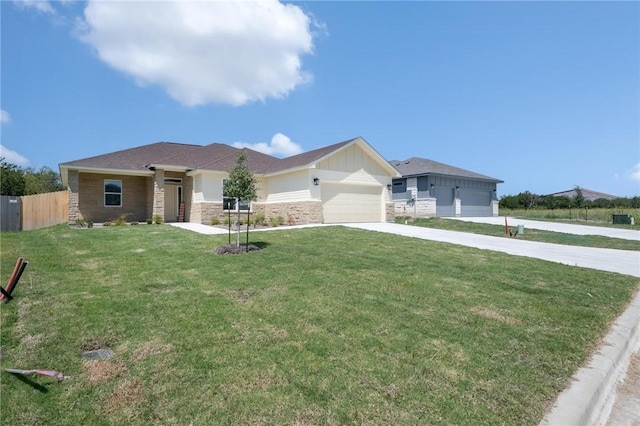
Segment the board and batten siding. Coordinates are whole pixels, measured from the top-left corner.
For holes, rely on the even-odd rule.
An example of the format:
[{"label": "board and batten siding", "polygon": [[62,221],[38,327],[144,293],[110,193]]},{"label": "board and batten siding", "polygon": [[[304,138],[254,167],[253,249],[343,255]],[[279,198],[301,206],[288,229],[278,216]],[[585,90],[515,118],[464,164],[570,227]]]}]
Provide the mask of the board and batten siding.
[{"label": "board and batten siding", "polygon": [[317,169],[329,170],[343,172],[352,173],[361,170],[363,170],[372,175],[384,176],[388,176],[388,171],[357,144],[353,144],[339,152],[317,163]]}]

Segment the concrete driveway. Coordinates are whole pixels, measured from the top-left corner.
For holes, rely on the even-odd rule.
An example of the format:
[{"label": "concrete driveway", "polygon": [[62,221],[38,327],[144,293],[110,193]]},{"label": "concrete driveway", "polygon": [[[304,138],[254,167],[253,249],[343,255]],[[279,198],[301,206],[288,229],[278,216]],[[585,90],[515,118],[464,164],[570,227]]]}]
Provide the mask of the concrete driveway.
[{"label": "concrete driveway", "polygon": [[[638,241],[640,241],[640,231],[637,230],[583,225],[577,224],[570,224],[555,222],[547,222],[513,218],[507,216],[507,222],[510,227],[514,227],[518,225],[523,225],[527,228],[552,231],[577,235],[594,235]],[[492,224],[505,226],[505,216],[497,217],[469,217],[449,218],[447,219],[466,221],[470,222]]]},{"label": "concrete driveway", "polygon": [[631,251],[572,246],[526,241],[511,238],[497,237],[468,233],[427,228],[407,225],[387,223],[368,223],[364,224],[345,224],[345,226],[373,231],[388,233],[410,237],[462,245],[476,248],[501,252],[509,254],[534,258],[575,266],[613,272],[640,277],[640,251]]}]

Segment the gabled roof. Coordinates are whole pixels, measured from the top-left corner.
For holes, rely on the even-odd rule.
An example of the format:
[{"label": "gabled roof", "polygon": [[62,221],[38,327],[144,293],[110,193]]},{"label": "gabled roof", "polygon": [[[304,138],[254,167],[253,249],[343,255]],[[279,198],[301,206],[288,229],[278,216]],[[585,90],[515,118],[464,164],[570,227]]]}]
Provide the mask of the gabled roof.
[{"label": "gabled roof", "polygon": [[115,172],[120,171],[141,173],[150,172],[155,167],[167,169],[182,169],[186,171],[229,171],[235,163],[239,152],[243,150],[247,156],[247,166],[254,172],[260,174],[272,174],[312,165],[328,156],[341,150],[353,143],[362,142],[382,162],[387,164],[390,170],[394,170],[392,166],[360,137],[282,159],[265,154],[246,148],[239,149],[225,144],[215,143],[206,146],[161,142],[59,164],[64,181],[66,177],[66,170],[71,169],[109,171]]},{"label": "gabled roof", "polygon": [[504,182],[498,179],[449,165],[424,158],[413,157],[403,161],[394,160],[390,163],[399,170],[403,177],[410,177],[428,175],[435,175],[455,177],[493,182],[498,183]]},{"label": "gabled roof", "polygon": [[321,159],[330,154],[351,143],[357,139],[357,138],[317,149],[282,159],[282,163],[278,165],[281,168],[271,171],[276,172],[282,170],[292,169],[309,165],[316,162]]},{"label": "gabled roof", "polygon": [[[603,199],[612,200],[620,198],[620,197],[613,195],[591,190],[583,188],[579,188],[585,200],[594,201],[598,199]],[[575,198],[577,195],[577,191],[574,187],[574,189],[548,194],[548,196],[552,196],[559,197],[563,196],[571,198]]]}]

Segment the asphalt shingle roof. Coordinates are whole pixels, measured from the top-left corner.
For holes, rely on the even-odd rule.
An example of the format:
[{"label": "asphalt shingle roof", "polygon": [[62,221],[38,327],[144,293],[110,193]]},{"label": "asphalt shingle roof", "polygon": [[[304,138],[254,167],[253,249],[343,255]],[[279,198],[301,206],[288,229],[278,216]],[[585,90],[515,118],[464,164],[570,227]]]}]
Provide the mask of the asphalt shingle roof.
[{"label": "asphalt shingle roof", "polygon": [[71,167],[83,167],[142,171],[147,169],[146,165],[151,164],[167,164],[164,160],[177,156],[185,156],[190,152],[201,148],[201,146],[167,142],[158,142],[150,144],[83,159],[73,161],[59,164],[62,166]]},{"label": "asphalt shingle roof", "polygon": [[402,161],[394,160],[390,163],[405,177],[425,175],[437,175],[458,177],[502,183],[503,181],[498,179],[449,165],[424,158],[413,157]]},{"label": "asphalt shingle roof", "polygon": [[[204,146],[164,142],[160,142],[60,164],[63,168],[80,168],[84,167],[106,169],[143,171],[148,169],[148,165],[158,165],[180,167],[191,169],[226,171],[232,168],[241,149],[224,144],[216,143]],[[309,165],[327,155],[356,140],[357,138],[282,159],[258,152],[247,148],[243,148],[247,156],[247,166],[254,172],[263,174],[276,172]]]}]

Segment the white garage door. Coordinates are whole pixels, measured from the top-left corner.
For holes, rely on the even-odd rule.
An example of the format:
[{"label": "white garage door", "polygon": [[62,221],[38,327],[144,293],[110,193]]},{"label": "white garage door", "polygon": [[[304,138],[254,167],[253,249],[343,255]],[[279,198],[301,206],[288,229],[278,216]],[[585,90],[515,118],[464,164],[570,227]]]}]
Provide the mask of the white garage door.
[{"label": "white garage door", "polygon": [[382,190],[381,186],[365,186],[323,183],[321,189],[321,196],[323,204],[323,219],[324,223],[342,223],[365,222],[381,222]]},{"label": "white garage door", "polygon": [[486,190],[460,189],[461,209],[461,216],[474,217],[492,216],[491,195],[490,191]]}]

